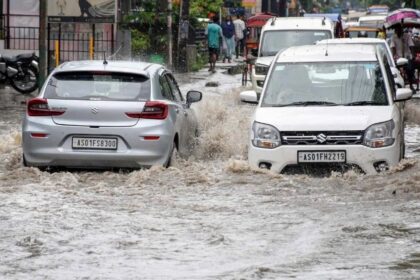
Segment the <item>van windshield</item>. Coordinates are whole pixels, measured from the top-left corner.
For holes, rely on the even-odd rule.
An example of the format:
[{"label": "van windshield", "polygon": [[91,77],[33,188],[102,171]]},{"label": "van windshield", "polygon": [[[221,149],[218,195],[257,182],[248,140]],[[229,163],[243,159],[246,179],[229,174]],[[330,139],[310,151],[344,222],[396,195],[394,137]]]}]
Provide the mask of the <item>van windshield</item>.
[{"label": "van windshield", "polygon": [[273,31],[266,31],[263,35],[262,41],[261,45],[260,56],[274,56],[279,51],[283,49],[288,48],[292,46],[311,45],[321,40],[326,39],[330,39],[332,36],[331,32],[326,30],[277,30]]},{"label": "van windshield", "polygon": [[329,105],[333,106],[344,105],[348,106],[365,105],[375,105],[377,106],[388,105],[388,101],[384,79],[381,69],[378,62],[316,62],[312,63],[277,64],[274,66],[266,88],[262,102],[262,107],[275,107],[301,105],[301,106],[322,105]]},{"label": "van windshield", "polygon": [[149,78],[143,75],[116,72],[86,71],[75,72],[64,72],[55,74],[48,82],[45,95],[46,98],[53,99],[86,100],[107,101],[132,101],[149,100],[151,91]]}]

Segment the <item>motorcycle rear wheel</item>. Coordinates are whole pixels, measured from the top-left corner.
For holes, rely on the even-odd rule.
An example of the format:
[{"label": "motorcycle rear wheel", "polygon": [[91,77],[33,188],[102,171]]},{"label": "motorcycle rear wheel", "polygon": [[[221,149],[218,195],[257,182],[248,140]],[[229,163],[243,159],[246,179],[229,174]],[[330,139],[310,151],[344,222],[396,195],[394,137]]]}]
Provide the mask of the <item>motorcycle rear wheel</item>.
[{"label": "motorcycle rear wheel", "polygon": [[33,67],[29,67],[23,79],[17,79],[17,77],[16,76],[12,78],[10,83],[13,88],[19,92],[23,94],[28,94],[34,91],[38,88],[38,78],[37,71]]}]

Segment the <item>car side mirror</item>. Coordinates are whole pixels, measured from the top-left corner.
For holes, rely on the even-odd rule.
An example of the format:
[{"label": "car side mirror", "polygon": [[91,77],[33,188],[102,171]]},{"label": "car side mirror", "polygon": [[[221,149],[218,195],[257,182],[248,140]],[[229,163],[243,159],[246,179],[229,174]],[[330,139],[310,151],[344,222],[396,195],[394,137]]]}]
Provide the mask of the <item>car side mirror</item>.
[{"label": "car side mirror", "polygon": [[240,100],[243,102],[249,103],[258,104],[258,96],[256,92],[252,90],[250,91],[244,91],[240,93]]},{"label": "car side mirror", "polygon": [[199,91],[192,90],[187,93],[187,104],[190,104],[201,101],[202,97],[202,93]]},{"label": "car side mirror", "polygon": [[411,89],[405,88],[398,88],[396,92],[396,96],[395,101],[405,101],[411,98],[413,94],[413,91]]},{"label": "car side mirror", "polygon": [[393,78],[397,78],[398,77],[398,73],[400,71],[396,68],[392,67],[390,67],[392,75],[393,75]]},{"label": "car side mirror", "polygon": [[404,58],[398,58],[396,62],[397,66],[403,66],[408,65],[408,59]]}]

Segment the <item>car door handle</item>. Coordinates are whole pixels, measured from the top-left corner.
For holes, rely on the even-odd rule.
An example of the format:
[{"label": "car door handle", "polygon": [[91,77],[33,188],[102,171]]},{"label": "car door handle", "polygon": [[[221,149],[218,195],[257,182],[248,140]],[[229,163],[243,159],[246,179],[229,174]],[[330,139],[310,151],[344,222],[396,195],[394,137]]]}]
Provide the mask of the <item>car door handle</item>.
[{"label": "car door handle", "polygon": [[184,111],[184,116],[188,116],[188,112],[186,111]]}]

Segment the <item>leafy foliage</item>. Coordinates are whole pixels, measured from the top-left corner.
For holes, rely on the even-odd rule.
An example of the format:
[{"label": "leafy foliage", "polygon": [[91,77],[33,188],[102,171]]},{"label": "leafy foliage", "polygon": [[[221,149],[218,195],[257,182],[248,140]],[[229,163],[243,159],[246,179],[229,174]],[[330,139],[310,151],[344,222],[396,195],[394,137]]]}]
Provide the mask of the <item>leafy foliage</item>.
[{"label": "leafy foliage", "polygon": [[218,13],[221,6],[222,8],[224,0],[215,0],[211,1],[205,0],[190,0],[190,13],[191,17],[205,17],[205,19],[208,15],[208,13]]}]

